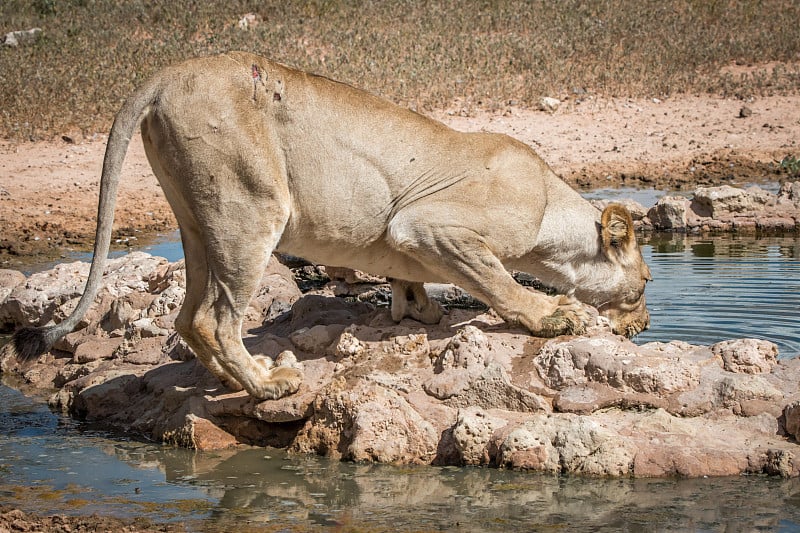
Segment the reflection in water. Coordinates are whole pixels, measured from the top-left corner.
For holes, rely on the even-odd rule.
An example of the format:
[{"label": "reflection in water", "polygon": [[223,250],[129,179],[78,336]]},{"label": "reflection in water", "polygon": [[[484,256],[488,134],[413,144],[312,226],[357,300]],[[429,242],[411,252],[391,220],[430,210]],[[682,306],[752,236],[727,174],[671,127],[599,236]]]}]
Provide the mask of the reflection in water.
[{"label": "reflection in water", "polygon": [[770,340],[778,345],[782,359],[800,355],[800,340],[797,334],[800,323],[800,237],[761,237],[737,235],[702,237],[679,234],[657,234],[641,240],[643,254],[651,269],[654,281],[648,285],[646,296],[651,316],[651,329],[636,337],[637,342],[680,340],[696,344],[710,344],[731,338],[752,337]]},{"label": "reflection in water", "polygon": [[193,531],[232,531],[257,524],[270,532],[292,527],[301,530],[334,530],[346,526],[373,531],[532,531],[546,529],[629,531],[712,530],[800,530],[800,481],[755,477],[684,480],[608,480],[537,475],[484,468],[399,467],[336,462],[317,457],[288,457],[281,450],[265,449],[204,453],[108,438],[79,424],[54,416],[40,404],[5,386],[0,386],[0,491],[4,503],[33,511],[146,517],[157,520],[181,520]]}]

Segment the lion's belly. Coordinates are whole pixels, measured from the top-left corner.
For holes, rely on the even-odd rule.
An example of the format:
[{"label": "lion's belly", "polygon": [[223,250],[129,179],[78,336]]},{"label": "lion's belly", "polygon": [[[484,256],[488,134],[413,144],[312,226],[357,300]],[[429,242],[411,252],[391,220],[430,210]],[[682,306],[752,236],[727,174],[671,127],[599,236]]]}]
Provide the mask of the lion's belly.
[{"label": "lion's belly", "polygon": [[412,258],[391,248],[382,237],[371,242],[349,242],[345,240],[333,241],[329,239],[317,239],[311,231],[304,231],[289,227],[282,237],[277,248],[278,251],[300,257],[320,265],[344,267],[360,270],[375,275],[422,282],[442,282],[446,281],[431,273],[422,265]]}]

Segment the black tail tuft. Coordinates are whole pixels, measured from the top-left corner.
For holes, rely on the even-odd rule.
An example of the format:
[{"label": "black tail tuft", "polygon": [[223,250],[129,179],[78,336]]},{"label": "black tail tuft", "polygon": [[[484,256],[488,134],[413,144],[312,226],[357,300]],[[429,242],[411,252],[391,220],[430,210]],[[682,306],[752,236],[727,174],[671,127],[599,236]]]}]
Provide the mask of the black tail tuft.
[{"label": "black tail tuft", "polygon": [[15,357],[17,361],[23,362],[35,359],[46,352],[51,348],[50,342],[48,342],[46,333],[49,328],[43,327],[24,327],[16,331],[7,345],[2,349],[6,354],[10,352]]}]

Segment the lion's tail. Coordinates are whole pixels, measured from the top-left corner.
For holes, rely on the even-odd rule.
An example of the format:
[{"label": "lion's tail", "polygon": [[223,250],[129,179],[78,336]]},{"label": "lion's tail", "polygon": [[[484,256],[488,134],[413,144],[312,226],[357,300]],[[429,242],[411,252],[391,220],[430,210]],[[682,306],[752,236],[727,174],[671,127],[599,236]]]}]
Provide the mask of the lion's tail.
[{"label": "lion's tail", "polygon": [[56,341],[73,330],[83,317],[94,300],[99,290],[110,246],[117,192],[121,170],[131,138],[144,113],[156,100],[160,85],[156,80],[151,80],[127,99],[116,116],[108,138],[101,177],[100,185],[96,232],[93,258],[87,282],[82,297],[73,312],[59,324],[45,327],[24,327],[16,331],[9,342],[3,349],[3,360],[10,354],[18,360],[26,360],[35,358],[49,350]]}]

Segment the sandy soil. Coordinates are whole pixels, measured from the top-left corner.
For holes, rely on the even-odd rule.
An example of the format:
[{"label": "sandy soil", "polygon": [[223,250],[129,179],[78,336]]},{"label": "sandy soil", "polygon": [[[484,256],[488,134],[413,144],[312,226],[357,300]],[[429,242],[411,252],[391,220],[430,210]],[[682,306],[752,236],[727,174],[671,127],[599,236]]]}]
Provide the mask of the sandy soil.
[{"label": "sandy soil", "polygon": [[[800,96],[767,97],[750,102],[686,95],[665,100],[644,100],[577,98],[562,103],[555,113],[514,108],[465,116],[456,108],[433,115],[458,130],[503,132],[530,144],[569,183],[584,188],[624,186],[665,189],[685,189],[704,184],[737,183],[780,179],[777,162],[787,154],[800,155]],[[34,256],[57,255],[71,249],[89,249],[94,237],[97,188],[106,138],[78,143],[62,141],[13,145],[0,142],[0,268],[16,266]],[[147,162],[140,139],[136,136],[127,155],[115,222],[115,238],[123,245],[140,243],[177,226]]]}]

